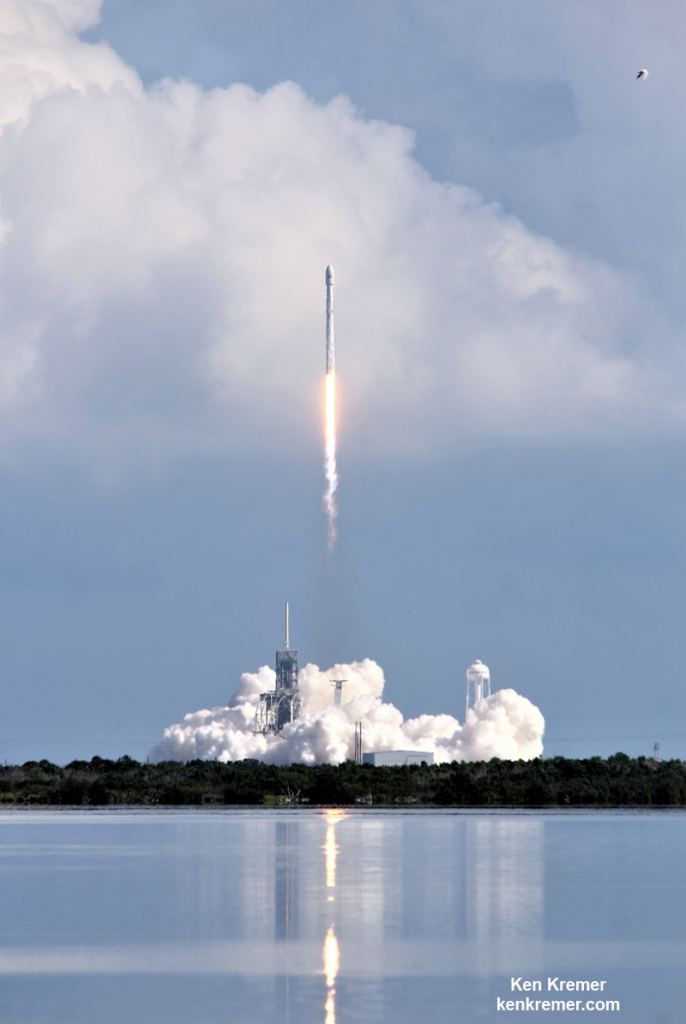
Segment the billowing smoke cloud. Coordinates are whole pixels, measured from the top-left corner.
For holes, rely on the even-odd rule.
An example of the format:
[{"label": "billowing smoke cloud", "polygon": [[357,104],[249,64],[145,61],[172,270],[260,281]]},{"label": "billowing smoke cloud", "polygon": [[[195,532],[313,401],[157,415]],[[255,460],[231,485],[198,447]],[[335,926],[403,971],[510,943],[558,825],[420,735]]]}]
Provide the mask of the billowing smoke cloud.
[{"label": "billowing smoke cloud", "polygon": [[[182,722],[168,727],[150,755],[153,760],[217,759],[225,762],[254,757],[273,764],[339,762],[354,757],[354,722],[362,721],[364,747],[368,750],[408,749],[433,752],[436,763],[458,760],[530,759],[542,754],[544,719],[539,709],[512,689],[499,690],[470,710],[463,725],[451,715],[423,715],[407,721],[395,706],[383,701],[384,677],[382,668],[371,659],[349,664],[337,664],[325,672],[308,663],[299,675],[303,703],[301,716],[278,735],[265,736],[252,730],[260,693],[275,687],[275,672],[266,666],[242,676],[240,686],[228,706],[186,714]],[[346,679],[341,706],[334,706],[332,678]]]},{"label": "billowing smoke cloud", "polygon": [[402,456],[441,452],[482,436],[601,434],[683,428],[683,351],[630,277],[540,237],[468,188],[432,179],[413,157],[413,135],[404,128],[362,118],[345,98],[316,104],[293,82],[261,92],[239,84],[206,91],[189,82],[162,81],[149,88],[107,45],[86,43],[76,35],[98,18],[98,0],[4,0],[0,9],[0,456],[13,457],[28,446],[81,461],[100,474],[193,455],[317,445],[322,341],[322,268],[329,260],[336,266],[345,348],[339,346],[338,373],[346,448]]}]

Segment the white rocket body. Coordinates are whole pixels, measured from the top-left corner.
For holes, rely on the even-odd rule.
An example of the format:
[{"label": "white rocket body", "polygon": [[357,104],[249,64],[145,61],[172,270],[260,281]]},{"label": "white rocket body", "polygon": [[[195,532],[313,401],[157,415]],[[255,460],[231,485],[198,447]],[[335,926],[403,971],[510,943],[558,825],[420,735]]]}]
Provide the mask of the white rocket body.
[{"label": "white rocket body", "polygon": [[326,285],[326,375],[335,374],[335,353],[334,330],[333,290],[334,276],[333,267],[329,264],[326,269],[325,277]]}]

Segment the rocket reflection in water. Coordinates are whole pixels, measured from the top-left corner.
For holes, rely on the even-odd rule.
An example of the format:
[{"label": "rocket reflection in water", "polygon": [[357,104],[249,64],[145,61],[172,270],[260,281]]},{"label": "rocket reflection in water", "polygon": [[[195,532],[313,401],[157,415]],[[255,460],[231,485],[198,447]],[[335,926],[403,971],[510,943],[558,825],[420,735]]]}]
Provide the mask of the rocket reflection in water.
[{"label": "rocket reflection in water", "polygon": [[[326,982],[326,995],[324,1024],[335,1024],[335,985],[340,966],[340,952],[335,930],[335,911],[323,944],[323,971]],[[327,903],[335,904],[336,870],[336,862],[338,851],[335,835],[335,826],[347,816],[344,811],[336,809],[328,809],[324,815],[327,827],[324,845],[327,895]]]}]

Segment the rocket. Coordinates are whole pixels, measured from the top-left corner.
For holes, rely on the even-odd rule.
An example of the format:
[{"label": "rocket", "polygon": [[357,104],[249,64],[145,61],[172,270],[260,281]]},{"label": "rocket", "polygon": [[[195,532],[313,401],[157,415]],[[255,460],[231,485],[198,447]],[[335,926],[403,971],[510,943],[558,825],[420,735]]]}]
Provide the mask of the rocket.
[{"label": "rocket", "polygon": [[335,354],[334,331],[333,294],[334,273],[332,265],[328,265],[325,272],[326,292],[326,375],[335,374]]}]

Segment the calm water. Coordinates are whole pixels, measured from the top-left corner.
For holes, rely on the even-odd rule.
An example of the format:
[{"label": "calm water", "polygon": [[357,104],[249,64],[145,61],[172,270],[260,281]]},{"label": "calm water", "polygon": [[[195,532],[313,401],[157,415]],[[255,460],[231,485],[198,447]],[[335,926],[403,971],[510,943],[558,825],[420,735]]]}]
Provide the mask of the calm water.
[{"label": "calm water", "polygon": [[[623,1024],[682,1024],[686,1015],[686,817],[680,813],[520,813],[219,810],[215,812],[27,812],[0,814],[0,1023],[9,1024],[57,1021],[67,1024],[283,1024],[370,1024],[374,1022],[498,1022],[619,1021]],[[525,998],[510,991],[510,976],[547,980],[548,976],[606,980],[603,998],[620,1000],[621,1012],[513,1013],[496,1011],[496,998]],[[590,998],[542,993],[537,998]]]}]

